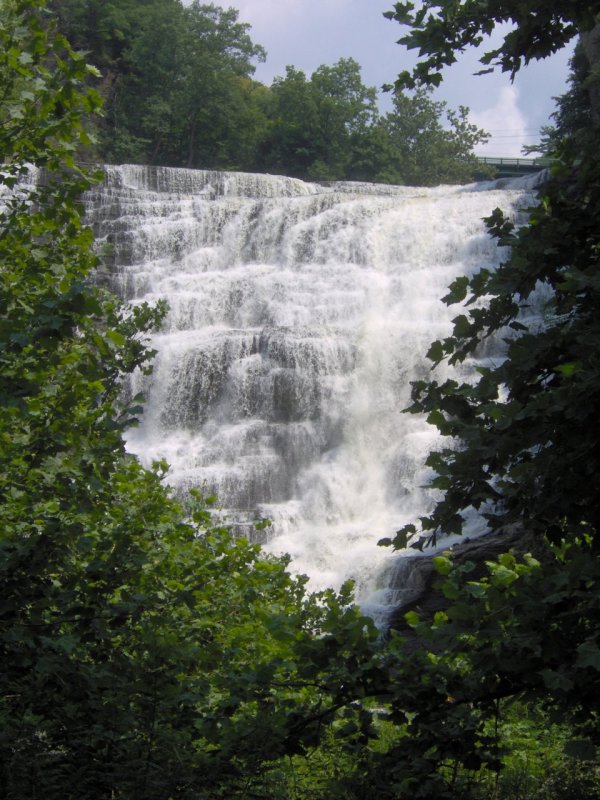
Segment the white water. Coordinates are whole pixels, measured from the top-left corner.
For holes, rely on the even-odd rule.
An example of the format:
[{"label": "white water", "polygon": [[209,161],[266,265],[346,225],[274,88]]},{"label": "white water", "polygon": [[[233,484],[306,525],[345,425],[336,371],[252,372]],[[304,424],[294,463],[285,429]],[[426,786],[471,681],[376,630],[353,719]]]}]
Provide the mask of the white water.
[{"label": "white water", "polygon": [[310,576],[313,587],[339,586],[347,577],[356,580],[358,600],[375,616],[396,599],[401,587],[389,588],[397,556],[375,543],[431,508],[432,496],[421,488],[427,479],[422,462],[436,442],[436,432],[421,419],[401,412],[410,399],[410,381],[430,375],[425,354],[432,340],[448,335],[458,310],[439,302],[453,278],[499,262],[500,251],[486,233],[482,219],[498,206],[513,215],[535,201],[523,183],[513,182],[501,190],[494,184],[426,189],[359,184],[316,185],[282,177],[125,166],[107,168],[107,182],[88,196],[87,209],[99,240],[111,243],[111,284],[131,301],[167,299],[171,310],[164,329],[154,340],[158,353],[152,378],[142,387],[148,399],[142,425],[130,434],[128,446],[146,462],[163,457],[171,464],[169,481],[181,490],[194,485],[217,495],[230,521],[250,533],[252,520],[266,516],[273,521],[266,546],[273,551],[291,553],[293,568]]}]

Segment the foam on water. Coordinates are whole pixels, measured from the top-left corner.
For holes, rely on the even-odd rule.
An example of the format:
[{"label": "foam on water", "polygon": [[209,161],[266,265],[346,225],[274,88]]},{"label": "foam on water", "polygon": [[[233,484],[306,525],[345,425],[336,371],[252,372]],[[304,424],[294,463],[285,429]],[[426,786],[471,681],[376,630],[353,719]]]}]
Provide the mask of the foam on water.
[{"label": "foam on water", "polygon": [[270,517],[267,549],[291,553],[294,568],[309,575],[314,587],[338,586],[347,578],[355,579],[359,598],[375,617],[395,599],[388,579],[397,557],[375,543],[428,510],[434,499],[422,487],[428,478],[422,463],[436,441],[436,432],[422,419],[401,412],[410,401],[410,382],[431,375],[425,355],[431,341],[449,334],[456,311],[439,302],[453,278],[499,262],[503,254],[487,234],[482,219],[498,206],[514,217],[534,202],[533,187],[523,182],[429,189],[356,184],[317,185],[282,177],[125,166],[107,168],[107,182],[87,196],[88,214],[100,242],[111,245],[105,266],[112,286],[132,302],[166,298],[171,309],[164,328],[155,338],[156,362],[151,379],[134,378],[147,397],[142,426],[131,432],[127,445],[146,462],[160,457],[172,464],[168,479],[181,491],[193,485],[217,494],[230,520],[246,531],[254,518]]}]

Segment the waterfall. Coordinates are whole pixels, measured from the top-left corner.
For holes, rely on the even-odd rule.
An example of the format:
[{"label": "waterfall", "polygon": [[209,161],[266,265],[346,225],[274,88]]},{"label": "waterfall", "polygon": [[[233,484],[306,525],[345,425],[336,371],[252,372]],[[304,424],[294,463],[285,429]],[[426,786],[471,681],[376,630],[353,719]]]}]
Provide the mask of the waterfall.
[{"label": "waterfall", "polygon": [[375,616],[397,599],[398,588],[391,577],[400,557],[375,543],[429,510],[434,499],[423,487],[429,478],[423,464],[438,435],[423,419],[402,413],[410,398],[410,381],[430,376],[430,364],[424,356],[432,340],[448,335],[457,310],[439,302],[453,278],[499,262],[503,253],[488,236],[482,219],[498,206],[516,219],[521,208],[534,204],[533,190],[521,181],[428,189],[352,183],[314,184],[277,176],[129,166],[107,167],[105,182],[87,195],[86,210],[103,252],[103,267],[112,288],[131,302],[167,300],[170,310],[164,328],[155,336],[156,360],[151,378],[134,377],[135,388],[147,397],[142,423],[128,435],[128,447],[146,463],[162,457],[171,465],[168,479],[178,492],[193,487],[217,494],[227,520],[239,531],[251,534],[254,519],[270,518],[264,543],[267,550],[290,553],[293,568],[310,576],[313,588],[335,587],[352,577],[360,603]]}]

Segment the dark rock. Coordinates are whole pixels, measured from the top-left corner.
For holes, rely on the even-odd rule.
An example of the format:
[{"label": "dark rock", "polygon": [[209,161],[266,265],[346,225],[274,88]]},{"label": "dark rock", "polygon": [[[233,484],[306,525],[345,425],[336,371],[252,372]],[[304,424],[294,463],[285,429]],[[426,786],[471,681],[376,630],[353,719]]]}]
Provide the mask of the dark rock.
[{"label": "dark rock", "polygon": [[473,562],[476,568],[469,574],[469,580],[479,580],[488,573],[485,562],[497,559],[499,555],[510,550],[518,557],[530,552],[539,558],[542,545],[520,529],[515,528],[486,535],[480,538],[460,542],[443,551],[438,551],[430,556],[426,555],[407,558],[405,568],[397,575],[397,580],[403,580],[402,587],[403,601],[390,616],[388,629],[400,632],[407,642],[407,651],[412,651],[419,647],[418,636],[405,620],[405,613],[415,610],[425,619],[433,619],[435,612],[445,610],[451,603],[434,585],[440,577],[434,568],[433,561],[434,555],[451,554],[453,562],[457,565]]}]

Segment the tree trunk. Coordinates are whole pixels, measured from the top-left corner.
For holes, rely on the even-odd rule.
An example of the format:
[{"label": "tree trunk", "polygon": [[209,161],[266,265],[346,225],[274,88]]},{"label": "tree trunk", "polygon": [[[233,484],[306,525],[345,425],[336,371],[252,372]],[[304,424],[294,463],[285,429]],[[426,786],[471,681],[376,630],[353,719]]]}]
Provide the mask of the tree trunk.
[{"label": "tree trunk", "polygon": [[589,63],[590,69],[589,76],[587,80],[587,86],[590,98],[591,112],[593,124],[600,127],[600,23],[597,23],[593,29],[587,32],[583,32],[580,37],[582,48]]}]

